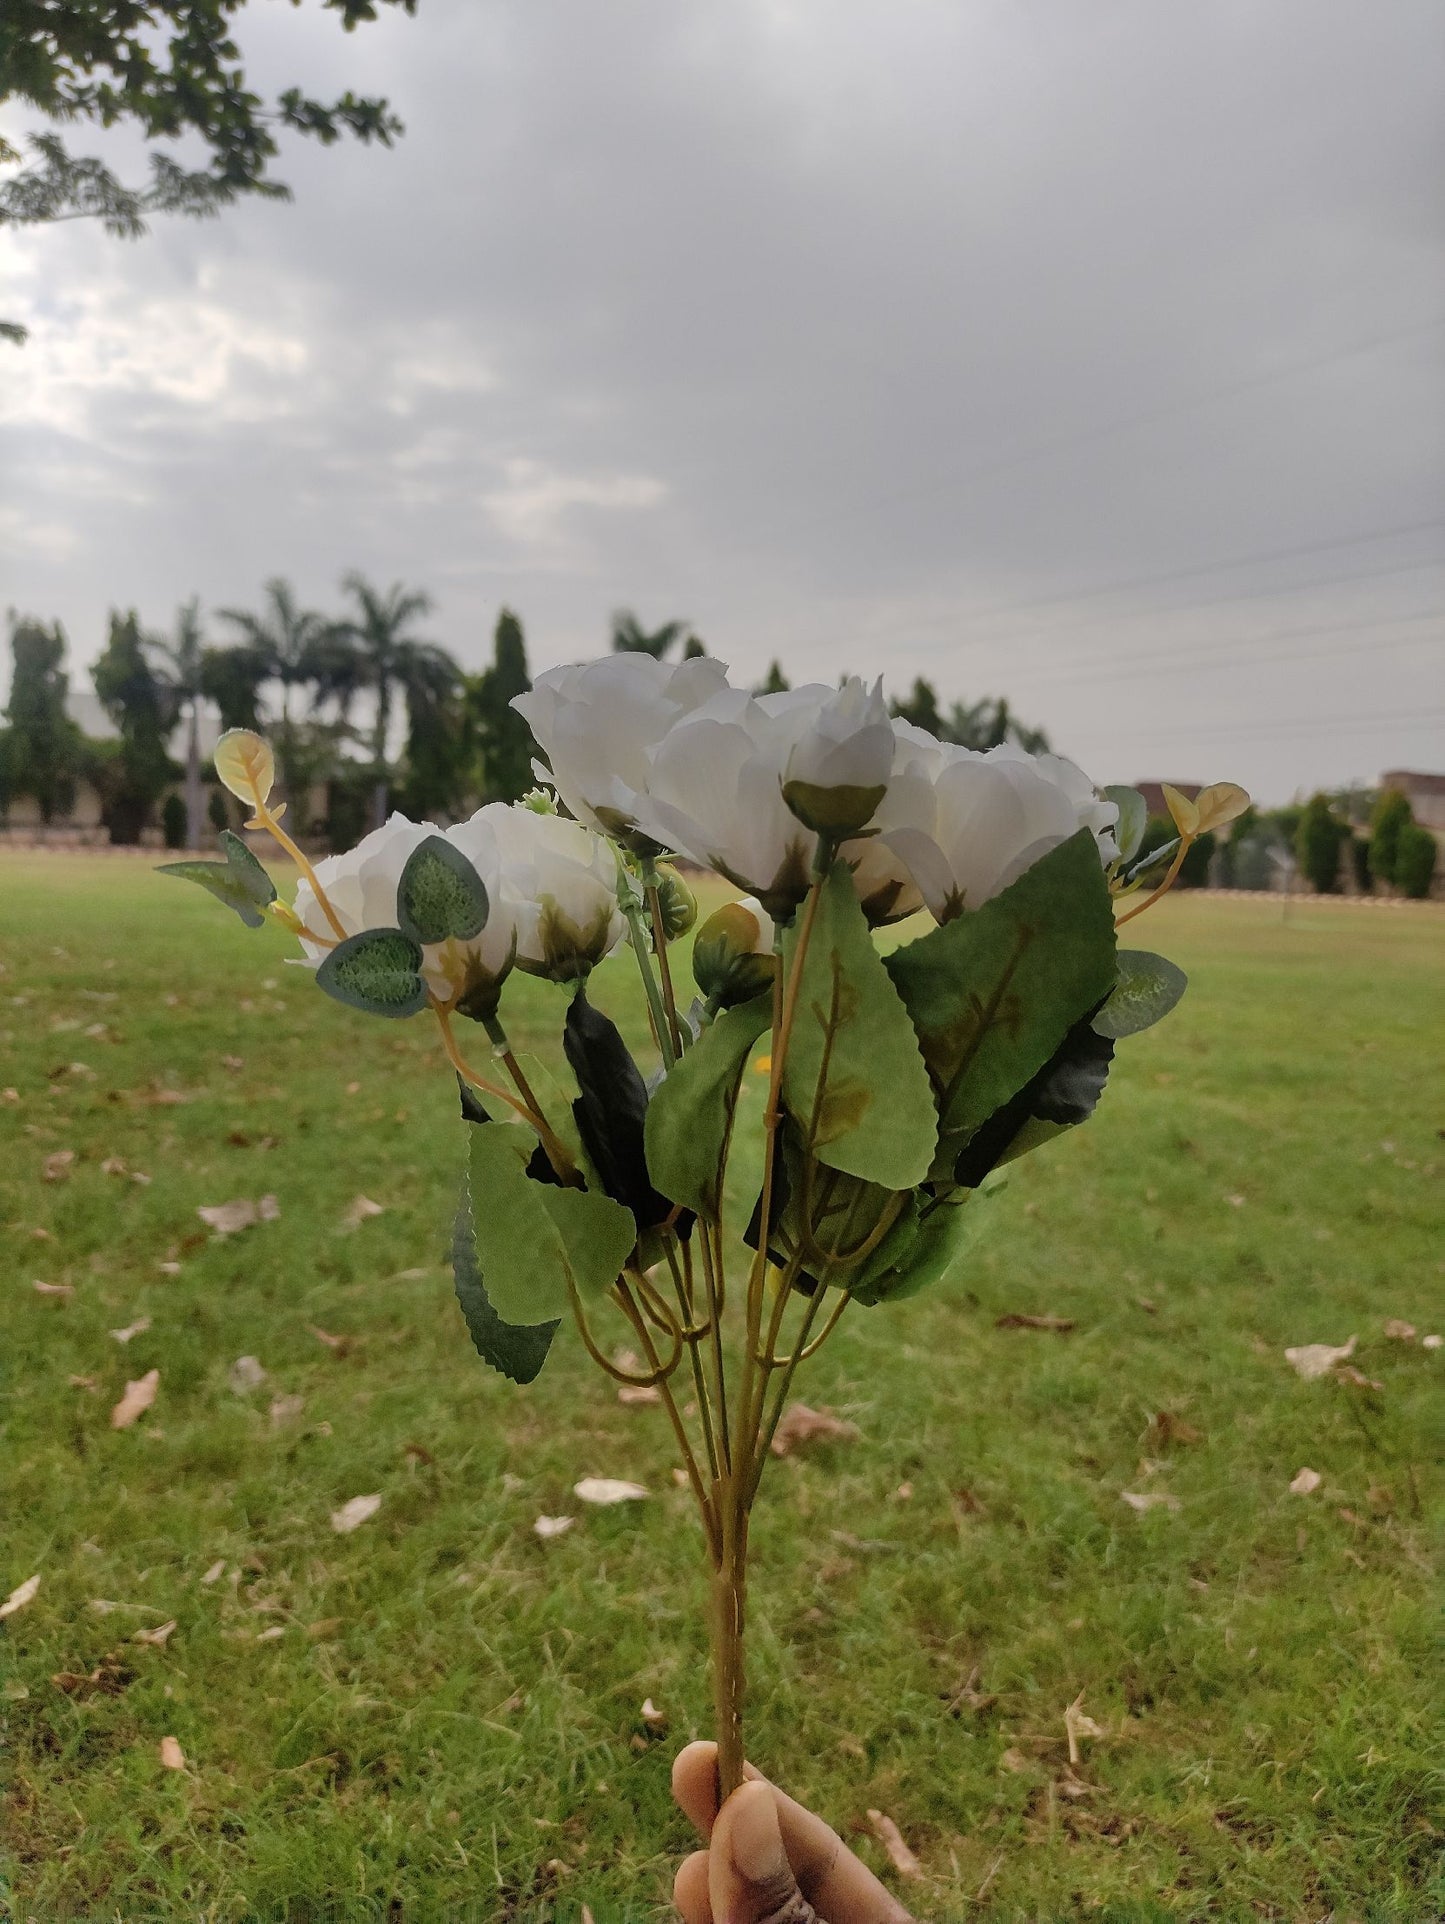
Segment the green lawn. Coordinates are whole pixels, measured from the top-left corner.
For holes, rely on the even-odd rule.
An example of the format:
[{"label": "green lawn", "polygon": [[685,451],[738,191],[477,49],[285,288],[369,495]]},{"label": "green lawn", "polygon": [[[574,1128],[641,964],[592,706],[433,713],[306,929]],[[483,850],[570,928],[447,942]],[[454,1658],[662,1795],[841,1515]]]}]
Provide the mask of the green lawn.
[{"label": "green lawn", "polygon": [[[660,1917],[685,1832],[666,1791],[675,1746],[709,1727],[699,1537],[662,1413],[623,1405],[572,1338],[529,1390],[493,1377],[471,1353],[442,1256],[463,1146],[454,1090],[428,1025],[351,1017],[218,906],[127,861],[0,857],[0,1087],[0,1299],[4,1302],[3,1595],[38,1571],[39,1595],[0,1627],[5,1879],[15,1920],[577,1918]],[[832,1819],[888,1875],[866,1812],[891,1813],[926,1869],[907,1896],[927,1919],[1434,1919],[1445,1907],[1437,1599],[1430,1553],[1441,1537],[1440,1351],[1385,1337],[1386,1318],[1445,1329],[1440,1203],[1445,916],[1180,899],[1150,914],[1147,940],[1189,968],[1192,990],[1170,1022],[1126,1045],[1095,1123],[1015,1168],[968,1274],[894,1310],[852,1311],[798,1387],[858,1424],[863,1439],[770,1465],[755,1529],[750,1750],[763,1767]],[[1283,1348],[1355,1336],[1362,1383],[1300,1380]],[[210,1241],[196,1207],[274,1193],[278,1219]],[[526,983],[513,1000],[513,1028],[538,1045],[560,1024],[560,992]],[[640,1479],[647,1502],[588,1511],[570,1493],[585,1473]],[[155,1407],[123,1433],[108,1418],[125,1384],[159,1368]],[[1100,1729],[1070,1771],[1063,1714],[1077,1699]],[[380,1510],[350,1536],[332,1532],[331,1511],[375,1491]],[[639,1031],[623,961],[597,996]],[[995,1326],[1010,1311],[1073,1318],[1068,1334]],[[267,1380],[238,1394],[227,1380],[238,1357],[258,1357]],[[571,1533],[544,1544],[531,1530],[538,1514],[578,1516]],[[348,1230],[343,1215],[360,1192],[386,1211]],[[187,1768],[161,1767],[162,1737],[178,1738]],[[660,1737],[640,1719],[648,1696],[670,1720]],[[1303,1466],[1324,1479],[1310,1496],[1288,1490]],[[1136,1514],[1122,1491],[1176,1499]],[[164,1646],[132,1639],[175,1619]],[[124,1347],[109,1331],[151,1319]]]}]

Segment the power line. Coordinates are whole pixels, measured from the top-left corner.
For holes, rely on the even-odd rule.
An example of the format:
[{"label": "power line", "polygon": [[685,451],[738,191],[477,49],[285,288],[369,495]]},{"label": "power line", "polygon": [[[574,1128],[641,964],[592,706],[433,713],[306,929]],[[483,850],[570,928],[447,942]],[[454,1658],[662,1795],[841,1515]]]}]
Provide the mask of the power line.
[{"label": "power line", "polygon": [[1186,732],[1193,736],[1227,735],[1232,739],[1289,737],[1337,727],[1348,732],[1365,732],[1408,725],[1445,721],[1445,710],[1414,710],[1395,714],[1291,717],[1279,722],[1222,722],[1197,724],[1189,723],[1151,728],[1149,736]]}]

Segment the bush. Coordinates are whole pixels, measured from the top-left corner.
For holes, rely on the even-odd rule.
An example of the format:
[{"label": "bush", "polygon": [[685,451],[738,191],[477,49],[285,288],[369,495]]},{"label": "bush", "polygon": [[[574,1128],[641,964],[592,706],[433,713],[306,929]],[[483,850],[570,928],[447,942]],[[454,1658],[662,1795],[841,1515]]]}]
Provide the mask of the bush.
[{"label": "bush", "polygon": [[1409,801],[1402,792],[1387,789],[1380,797],[1375,806],[1371,819],[1370,870],[1376,879],[1387,884],[1396,883],[1399,844],[1402,831],[1413,819]]},{"label": "bush", "polygon": [[1207,831],[1198,837],[1190,847],[1181,865],[1177,885],[1182,888],[1207,887],[1210,879],[1210,868],[1217,845],[1217,836],[1211,831]]},{"label": "bush", "polygon": [[1335,816],[1329,797],[1321,793],[1315,795],[1306,806],[1298,828],[1295,847],[1299,867],[1316,893],[1326,894],[1338,892],[1341,849],[1351,830]]},{"label": "bush", "polygon": [[1429,894],[1437,862],[1438,850],[1434,835],[1411,820],[1404,824],[1399,831],[1394,870],[1394,881],[1408,899],[1425,899]]},{"label": "bush", "polygon": [[1355,835],[1351,840],[1349,853],[1356,883],[1360,893],[1369,895],[1372,891],[1372,870],[1370,862],[1371,841],[1369,837]]},{"label": "bush", "polygon": [[225,793],[220,787],[211,789],[207,805],[207,814],[211,825],[218,833],[230,826]]},{"label": "bush", "polygon": [[166,849],[178,850],[185,847],[187,836],[187,812],[185,802],[179,794],[171,793],[165,798],[162,808],[162,831]]}]

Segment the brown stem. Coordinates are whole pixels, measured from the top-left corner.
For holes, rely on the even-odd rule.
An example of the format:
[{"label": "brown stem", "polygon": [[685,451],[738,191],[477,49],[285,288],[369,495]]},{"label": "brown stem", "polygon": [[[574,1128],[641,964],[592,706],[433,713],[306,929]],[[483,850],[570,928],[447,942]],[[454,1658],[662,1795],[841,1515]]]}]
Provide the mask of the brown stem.
[{"label": "brown stem", "polygon": [[1181,835],[1179,848],[1164,877],[1146,899],[1117,919],[1116,928],[1121,927],[1147,909],[1173,886],[1193,839]]},{"label": "brown stem", "polygon": [[729,1476],[717,1486],[716,1495],[720,1512],[721,1540],[712,1575],[711,1598],[714,1699],[720,1803],[743,1782],[742,1715],[745,1691],[744,1637],[746,1604],[748,1510],[744,1483]]}]

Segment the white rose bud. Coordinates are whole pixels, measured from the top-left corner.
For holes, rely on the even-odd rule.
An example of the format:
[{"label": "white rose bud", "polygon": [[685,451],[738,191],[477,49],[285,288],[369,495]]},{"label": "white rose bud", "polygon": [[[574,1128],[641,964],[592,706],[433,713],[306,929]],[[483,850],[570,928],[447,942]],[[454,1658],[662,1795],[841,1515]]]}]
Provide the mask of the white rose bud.
[{"label": "white rose bud", "polygon": [[654,852],[648,839],[639,833],[636,817],[637,798],[646,788],[650,751],[681,716],[692,712],[726,687],[726,667],[704,656],[669,665],[641,654],[621,653],[588,664],[561,666],[539,674],[530,691],[514,698],[512,704],[527,721],[550,767],[536,766],[541,778],[552,783],[575,818],[646,853]]},{"label": "white rose bud", "polygon": [[895,739],[880,680],[870,690],[859,677],[848,677],[837,691],[829,691],[800,727],[783,771],[782,790],[785,801],[800,820],[820,834],[836,840],[861,830],[870,822],[885,794],[894,760]]},{"label": "white rose bud", "polygon": [[465,835],[486,831],[496,839],[502,897],[513,906],[516,920],[516,964],[525,971],[557,981],[582,979],[624,939],[626,927],[617,903],[617,858],[605,842],[581,823],[556,815],[538,814],[525,805],[489,804],[450,834],[465,850]]},{"label": "white rose bud", "polygon": [[756,897],[724,904],[710,915],[697,930],[692,955],[693,977],[705,998],[717,1008],[729,1008],[750,1000],[771,986],[779,962],[774,950],[775,924]]}]

